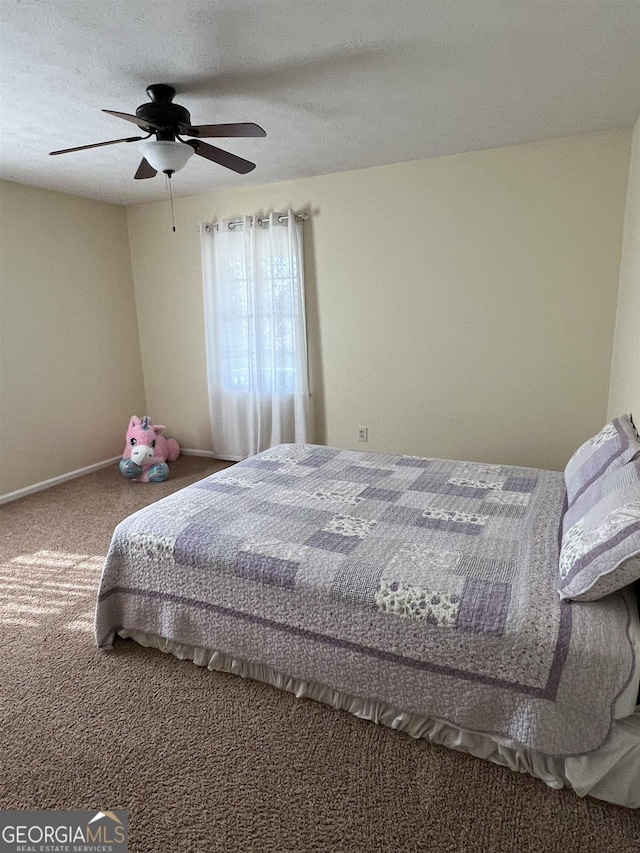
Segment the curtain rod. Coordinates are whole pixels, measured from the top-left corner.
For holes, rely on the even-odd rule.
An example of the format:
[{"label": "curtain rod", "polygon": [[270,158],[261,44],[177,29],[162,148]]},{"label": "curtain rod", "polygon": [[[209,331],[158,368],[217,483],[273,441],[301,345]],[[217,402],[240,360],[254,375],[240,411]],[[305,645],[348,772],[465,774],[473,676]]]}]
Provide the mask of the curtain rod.
[{"label": "curtain rod", "polygon": [[[299,221],[303,221],[309,218],[309,213],[303,210],[294,214],[295,219]],[[263,221],[267,221],[269,217],[265,216],[263,217],[250,217],[252,224],[262,225]],[[231,230],[236,226],[244,224],[244,219],[228,221],[228,226]],[[219,223],[217,222],[205,225],[205,231],[209,232],[214,229],[219,230]],[[277,216],[279,224],[288,220],[289,216],[285,214]]]}]

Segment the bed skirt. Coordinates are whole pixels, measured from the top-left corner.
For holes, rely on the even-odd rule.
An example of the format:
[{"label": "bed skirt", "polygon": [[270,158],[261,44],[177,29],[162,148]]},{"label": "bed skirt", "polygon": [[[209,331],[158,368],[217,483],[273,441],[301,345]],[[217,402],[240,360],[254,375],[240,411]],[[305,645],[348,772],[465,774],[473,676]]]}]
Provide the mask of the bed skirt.
[{"label": "bed skirt", "polygon": [[209,669],[230,673],[265,683],[294,694],[298,698],[310,698],[340,710],[348,711],[358,717],[402,731],[415,738],[423,738],[538,778],[554,789],[570,787],[581,797],[588,795],[615,804],[631,808],[640,808],[640,706],[631,716],[614,721],[611,734],[603,745],[590,753],[563,758],[534,752],[506,738],[484,735],[462,729],[441,720],[401,711],[383,702],[359,698],[319,683],[291,677],[263,664],[253,664],[220,651],[199,648],[142,632],[121,629],[117,634],[124,639],[130,638],[142,646],[151,647]]}]

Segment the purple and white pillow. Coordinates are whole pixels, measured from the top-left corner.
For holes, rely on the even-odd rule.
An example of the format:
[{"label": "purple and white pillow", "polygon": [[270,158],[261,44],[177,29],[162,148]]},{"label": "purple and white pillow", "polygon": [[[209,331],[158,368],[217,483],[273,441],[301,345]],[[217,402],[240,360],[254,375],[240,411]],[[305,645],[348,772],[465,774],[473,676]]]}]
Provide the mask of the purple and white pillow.
[{"label": "purple and white pillow", "polygon": [[636,457],[640,457],[640,438],[630,415],[624,414],[610,422],[596,435],[581,445],[568,462],[564,472],[568,501],[570,506],[592,485],[602,476],[626,464]]},{"label": "purple and white pillow", "polygon": [[567,510],[563,520],[563,533],[559,565],[559,580],[558,587],[561,599],[596,600],[640,579],[640,459],[616,468],[600,478],[581,494]]}]

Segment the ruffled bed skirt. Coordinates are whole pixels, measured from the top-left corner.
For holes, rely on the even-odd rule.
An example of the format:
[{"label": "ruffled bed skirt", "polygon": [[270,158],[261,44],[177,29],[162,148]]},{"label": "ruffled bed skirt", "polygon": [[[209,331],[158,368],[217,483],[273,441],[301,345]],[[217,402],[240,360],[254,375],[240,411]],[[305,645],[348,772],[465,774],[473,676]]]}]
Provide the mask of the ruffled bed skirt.
[{"label": "ruffled bed skirt", "polygon": [[363,699],[333,689],[321,683],[306,681],[283,674],[266,665],[249,663],[216,650],[202,649],[141,632],[120,630],[119,636],[132,639],[141,645],[158,649],[212,670],[223,671],[265,683],[294,694],[298,698],[307,697],[363,718],[404,732],[415,738],[424,738],[438,744],[465,752],[541,779],[552,788],[571,787],[581,798],[587,795],[630,808],[640,808],[640,706],[631,716],[615,721],[610,737],[600,748],[584,755],[563,758],[546,755],[529,750],[509,739],[470,732],[445,722],[417,714],[403,712],[383,702]]}]

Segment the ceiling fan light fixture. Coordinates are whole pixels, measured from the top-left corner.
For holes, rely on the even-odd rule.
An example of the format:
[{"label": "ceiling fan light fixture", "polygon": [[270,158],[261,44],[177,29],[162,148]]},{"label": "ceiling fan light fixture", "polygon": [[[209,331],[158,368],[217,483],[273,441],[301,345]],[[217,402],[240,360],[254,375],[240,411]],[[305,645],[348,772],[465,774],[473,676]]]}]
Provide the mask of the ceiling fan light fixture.
[{"label": "ceiling fan light fixture", "polygon": [[138,150],[151,166],[157,171],[174,173],[183,168],[194,153],[194,149],[190,145],[176,141],[164,140],[149,140],[137,146]]}]

